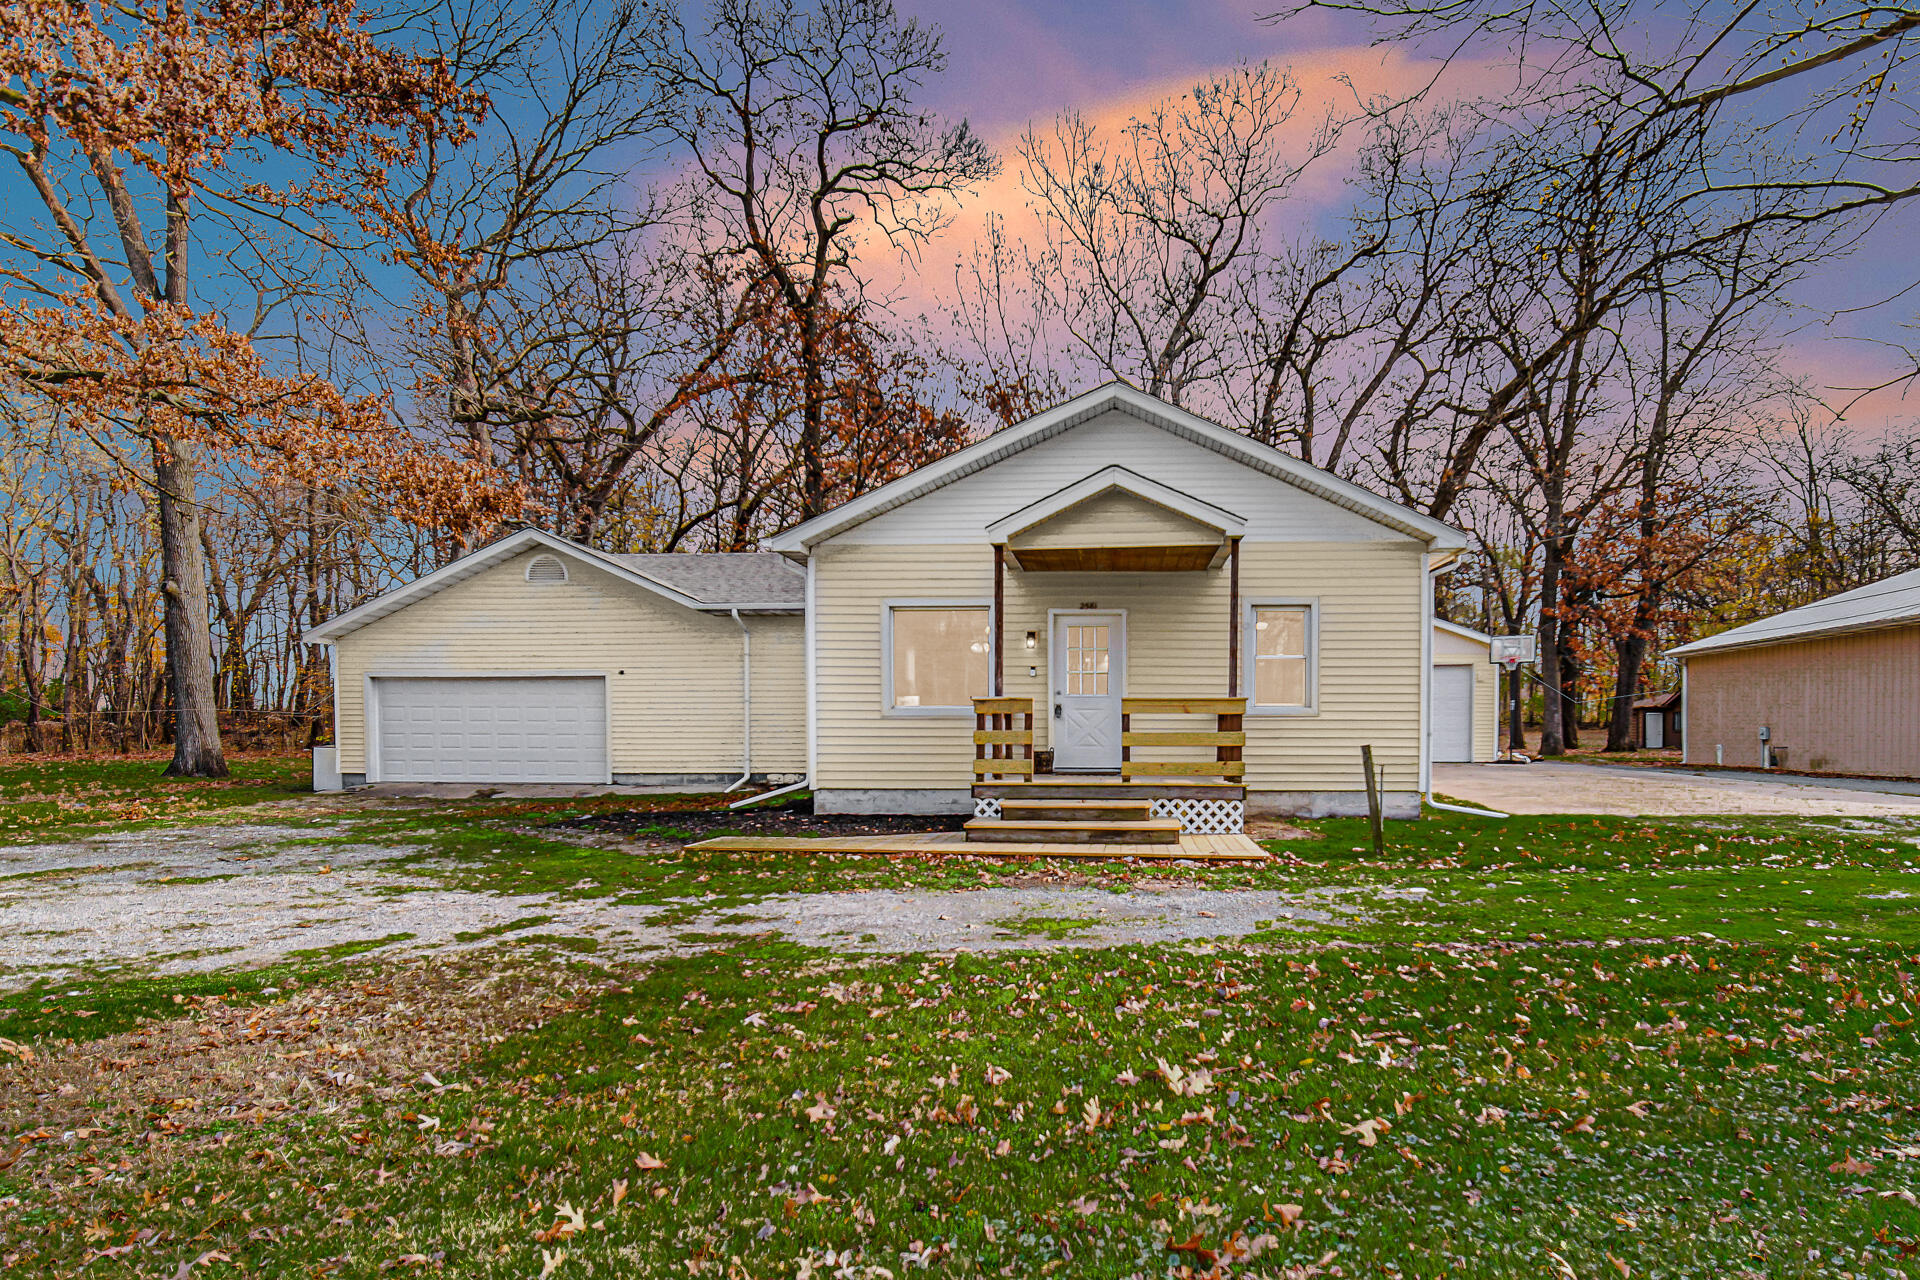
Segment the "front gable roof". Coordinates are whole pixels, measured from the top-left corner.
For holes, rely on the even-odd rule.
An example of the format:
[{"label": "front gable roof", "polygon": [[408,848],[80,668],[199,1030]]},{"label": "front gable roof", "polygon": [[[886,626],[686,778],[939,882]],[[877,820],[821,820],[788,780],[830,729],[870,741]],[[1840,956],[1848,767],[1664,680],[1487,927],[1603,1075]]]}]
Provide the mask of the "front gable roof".
[{"label": "front gable roof", "polygon": [[1200,447],[1207,448],[1413,538],[1427,542],[1434,551],[1459,550],[1467,544],[1463,534],[1452,527],[1234,431],[1122,383],[1113,381],[997,433],[775,536],[766,544],[775,552],[804,556],[813,546],[974,473],[1003,462],[1028,449],[1110,411],[1120,411]]},{"label": "front gable roof", "polygon": [[1136,497],[1215,532],[1216,536],[1238,537],[1245,529],[1246,519],[1221,507],[1149,479],[1115,463],[1030,504],[987,526],[988,539],[996,543],[1007,542],[1096,498],[1112,493],[1124,493]]},{"label": "front gable roof", "polygon": [[[495,541],[397,589],[385,593],[339,615],[304,634],[303,644],[329,643],[527,551],[540,548],[575,559],[679,605],[696,611],[793,612],[804,607],[804,575],[783,558],[766,553],[735,555],[623,555],[605,552],[529,527]],[[729,562],[697,566],[664,562],[696,560]]]}]

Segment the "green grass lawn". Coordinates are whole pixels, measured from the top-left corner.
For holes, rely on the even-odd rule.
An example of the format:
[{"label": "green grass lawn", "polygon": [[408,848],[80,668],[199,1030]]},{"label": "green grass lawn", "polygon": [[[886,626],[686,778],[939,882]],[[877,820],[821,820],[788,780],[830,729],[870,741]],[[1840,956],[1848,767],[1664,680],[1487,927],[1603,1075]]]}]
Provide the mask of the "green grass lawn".
[{"label": "green grass lawn", "polygon": [[[1221,887],[1311,889],[1340,908],[1330,926],[1215,945],[860,958],[805,951],[768,938],[641,967],[605,962],[530,915],[515,947],[447,963],[316,956],[265,974],[82,984],[0,1000],[0,1271],[37,1276],[901,1277],[921,1274],[1030,1276],[1885,1277],[1920,1275],[1920,995],[1920,831],[1873,823],[1535,818],[1498,822],[1448,815],[1392,826],[1387,859],[1373,859],[1359,822],[1318,822],[1269,866],[1188,873],[1124,864],[1071,867],[1096,892],[1184,874]],[[968,888],[1036,869],[963,861],[609,854],[542,829],[579,806],[519,804],[368,813],[349,824],[446,884],[495,892],[614,895],[657,906],[695,895],[746,905],[772,893],[879,887]],[[1078,933],[1082,917],[1046,912],[1014,923],[1037,946]]]},{"label": "green grass lawn", "polygon": [[206,819],[221,810],[311,794],[311,762],[305,758],[270,755],[230,756],[228,779],[172,779],[161,776],[169,758],[156,754],[120,757],[14,759],[0,764],[0,846],[92,833]]}]

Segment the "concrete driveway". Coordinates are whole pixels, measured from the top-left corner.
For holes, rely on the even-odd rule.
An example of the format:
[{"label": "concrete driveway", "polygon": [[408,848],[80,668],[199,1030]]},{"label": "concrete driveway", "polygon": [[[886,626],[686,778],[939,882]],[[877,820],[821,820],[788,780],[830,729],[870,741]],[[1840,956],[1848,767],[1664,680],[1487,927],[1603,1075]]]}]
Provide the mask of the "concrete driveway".
[{"label": "concrete driveway", "polygon": [[1850,779],[1814,779],[1783,775],[1544,762],[1521,765],[1437,764],[1432,768],[1435,792],[1514,814],[1586,813],[1626,816],[1667,815],[1839,816],[1920,818],[1920,784]]}]

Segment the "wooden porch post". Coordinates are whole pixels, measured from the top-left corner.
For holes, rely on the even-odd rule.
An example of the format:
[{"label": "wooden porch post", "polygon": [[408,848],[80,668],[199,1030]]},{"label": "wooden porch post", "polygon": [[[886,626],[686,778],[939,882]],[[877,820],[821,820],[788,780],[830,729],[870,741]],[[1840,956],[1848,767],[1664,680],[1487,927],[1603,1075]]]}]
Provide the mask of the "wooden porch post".
[{"label": "wooden porch post", "polygon": [[1004,546],[996,543],[993,547],[993,623],[991,680],[993,697],[1004,697]]},{"label": "wooden porch post", "polygon": [[1230,697],[1239,695],[1240,673],[1240,538],[1234,537],[1230,542],[1228,565],[1230,607],[1228,657],[1229,665],[1227,692]]}]

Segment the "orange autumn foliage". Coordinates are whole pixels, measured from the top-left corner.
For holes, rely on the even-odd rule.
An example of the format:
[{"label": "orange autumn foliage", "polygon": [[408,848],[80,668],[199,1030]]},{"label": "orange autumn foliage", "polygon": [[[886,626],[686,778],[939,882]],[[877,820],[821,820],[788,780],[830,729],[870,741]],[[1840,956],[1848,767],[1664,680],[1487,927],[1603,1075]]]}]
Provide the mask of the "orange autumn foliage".
[{"label": "orange autumn foliage", "polygon": [[[0,146],[12,154],[49,213],[43,244],[17,223],[8,240],[29,264],[0,269],[12,286],[0,300],[0,386],[29,392],[97,440],[120,431],[173,448],[202,446],[233,456],[271,478],[314,484],[370,483],[390,493],[397,515],[469,528],[515,510],[520,498],[478,460],[432,456],[400,428],[385,398],[348,395],[312,372],[275,373],[251,339],[212,308],[194,306],[186,278],[190,218],[210,200],[308,215],[323,237],[326,217],[341,214],[380,241],[391,225],[385,173],[432,139],[465,140],[486,104],[456,83],[445,65],[380,47],[348,0],[251,0],[245,3],[91,3],[87,0],[21,0],[0,9]],[[312,177],[272,187],[232,171],[231,160],[278,152],[309,167]],[[72,181],[91,181],[102,198],[78,201],[68,193]],[[409,239],[407,254],[445,252]]]}]

